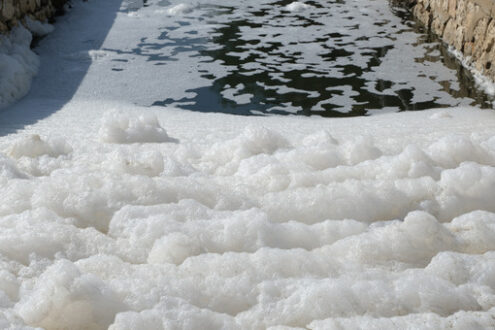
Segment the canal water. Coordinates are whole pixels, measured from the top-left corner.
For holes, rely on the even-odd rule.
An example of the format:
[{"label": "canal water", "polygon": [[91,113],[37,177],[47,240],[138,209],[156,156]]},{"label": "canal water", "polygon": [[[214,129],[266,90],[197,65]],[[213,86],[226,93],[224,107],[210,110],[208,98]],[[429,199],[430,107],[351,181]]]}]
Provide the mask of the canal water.
[{"label": "canal water", "polygon": [[[149,84],[148,92],[132,97],[132,83],[115,87],[116,82],[109,83],[108,92],[117,91],[137,104],[167,106],[206,112],[221,112],[245,115],[268,114],[287,114],[318,115],[331,117],[368,115],[378,113],[468,105],[473,105],[485,108],[491,107],[493,101],[476,86],[471,76],[438,40],[413,21],[407,11],[384,0],[336,0],[303,2],[259,0],[245,1],[202,0],[191,3],[181,3],[164,0],[136,1],[121,9],[140,24],[149,25],[146,35],[138,36],[134,33],[126,45],[111,46],[111,39],[103,50],[106,61],[111,61],[111,72],[101,73],[112,76],[114,81],[140,80],[144,84]],[[109,70],[105,64],[100,70]]]}]

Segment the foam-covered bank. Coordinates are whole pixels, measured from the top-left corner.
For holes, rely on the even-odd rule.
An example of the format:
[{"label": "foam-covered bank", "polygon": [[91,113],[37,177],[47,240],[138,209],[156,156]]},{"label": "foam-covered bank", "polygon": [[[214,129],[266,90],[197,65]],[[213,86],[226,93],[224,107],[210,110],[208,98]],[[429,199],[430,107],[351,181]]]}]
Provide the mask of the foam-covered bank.
[{"label": "foam-covered bank", "polygon": [[42,36],[52,31],[53,27],[47,23],[57,12],[62,10],[66,0],[2,0],[0,3],[0,109],[16,101],[27,93],[31,85],[31,81],[38,71],[39,64],[39,60],[35,53],[30,48],[33,38]]},{"label": "foam-covered bank", "polygon": [[33,77],[38,73],[40,62],[38,57],[30,47],[32,41],[34,36],[42,36],[52,31],[53,27],[47,23],[43,23],[26,18],[24,25],[20,25],[13,27],[10,31],[5,34],[0,34],[0,109],[8,106],[27,94],[30,88]]}]

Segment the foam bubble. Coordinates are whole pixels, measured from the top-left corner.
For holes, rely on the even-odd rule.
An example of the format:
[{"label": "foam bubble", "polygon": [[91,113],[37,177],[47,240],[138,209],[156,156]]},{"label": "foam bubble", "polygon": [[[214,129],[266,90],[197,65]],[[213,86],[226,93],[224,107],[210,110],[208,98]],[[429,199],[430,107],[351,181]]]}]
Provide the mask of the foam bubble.
[{"label": "foam bubble", "polygon": [[103,118],[101,127],[99,133],[101,141],[109,143],[135,143],[156,142],[156,143],[173,141],[167,134],[166,130],[162,127],[154,115],[141,115],[137,118],[128,116],[114,112],[107,112]]}]

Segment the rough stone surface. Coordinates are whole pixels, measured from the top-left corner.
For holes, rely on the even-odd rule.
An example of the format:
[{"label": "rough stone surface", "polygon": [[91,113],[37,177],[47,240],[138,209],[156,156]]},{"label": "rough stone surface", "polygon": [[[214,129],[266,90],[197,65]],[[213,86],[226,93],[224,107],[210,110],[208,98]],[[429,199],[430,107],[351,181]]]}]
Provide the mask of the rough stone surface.
[{"label": "rough stone surface", "polygon": [[13,27],[20,23],[27,17],[44,22],[50,18],[59,10],[63,7],[67,0],[0,0],[0,33],[4,33],[9,31]]},{"label": "rough stone surface", "polygon": [[483,74],[495,81],[495,49],[494,45],[495,41],[495,0],[417,0],[413,8],[413,13],[415,17],[431,31],[439,36],[447,43],[462,53],[475,68]]},{"label": "rough stone surface", "polygon": [[2,4],[2,9],[1,16],[3,20],[7,21],[13,18],[14,18],[15,12],[14,0],[4,0]]}]

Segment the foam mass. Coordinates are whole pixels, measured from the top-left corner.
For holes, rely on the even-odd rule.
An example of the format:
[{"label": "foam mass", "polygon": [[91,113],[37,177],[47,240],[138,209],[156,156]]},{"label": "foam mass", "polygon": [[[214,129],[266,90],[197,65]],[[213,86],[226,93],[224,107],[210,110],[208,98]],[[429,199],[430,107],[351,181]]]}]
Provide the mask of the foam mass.
[{"label": "foam mass", "polygon": [[20,26],[15,28],[6,36],[0,34],[0,108],[7,106],[23,96],[28,92],[31,85],[31,81],[38,71],[39,60],[35,53],[30,48],[30,44],[32,40],[32,34],[25,28]]},{"label": "foam mass", "polygon": [[[160,109],[140,118],[144,110],[121,107],[119,112],[110,111],[95,125],[90,124],[82,131],[50,131],[55,136],[40,134],[42,125],[0,140],[0,324],[13,328],[80,329],[342,329],[388,329],[409,328],[458,329],[494,327],[495,309],[495,145],[492,114],[470,109],[449,110],[448,116],[437,111],[338,121],[318,119],[235,117]],[[475,134],[461,128],[467,123],[483,122],[485,129]],[[398,125],[397,134],[379,133],[391,119]],[[420,136],[414,145],[403,133],[405,129]],[[418,129],[427,122],[436,127],[436,132]],[[366,135],[374,129],[377,133],[373,139]]]},{"label": "foam mass", "polygon": [[31,86],[31,81],[38,71],[39,65],[39,58],[30,48],[31,43],[34,35],[40,37],[52,32],[53,26],[27,18],[25,22],[25,27],[22,24],[14,28],[6,35],[0,33],[0,109],[15,102],[27,94]]}]

